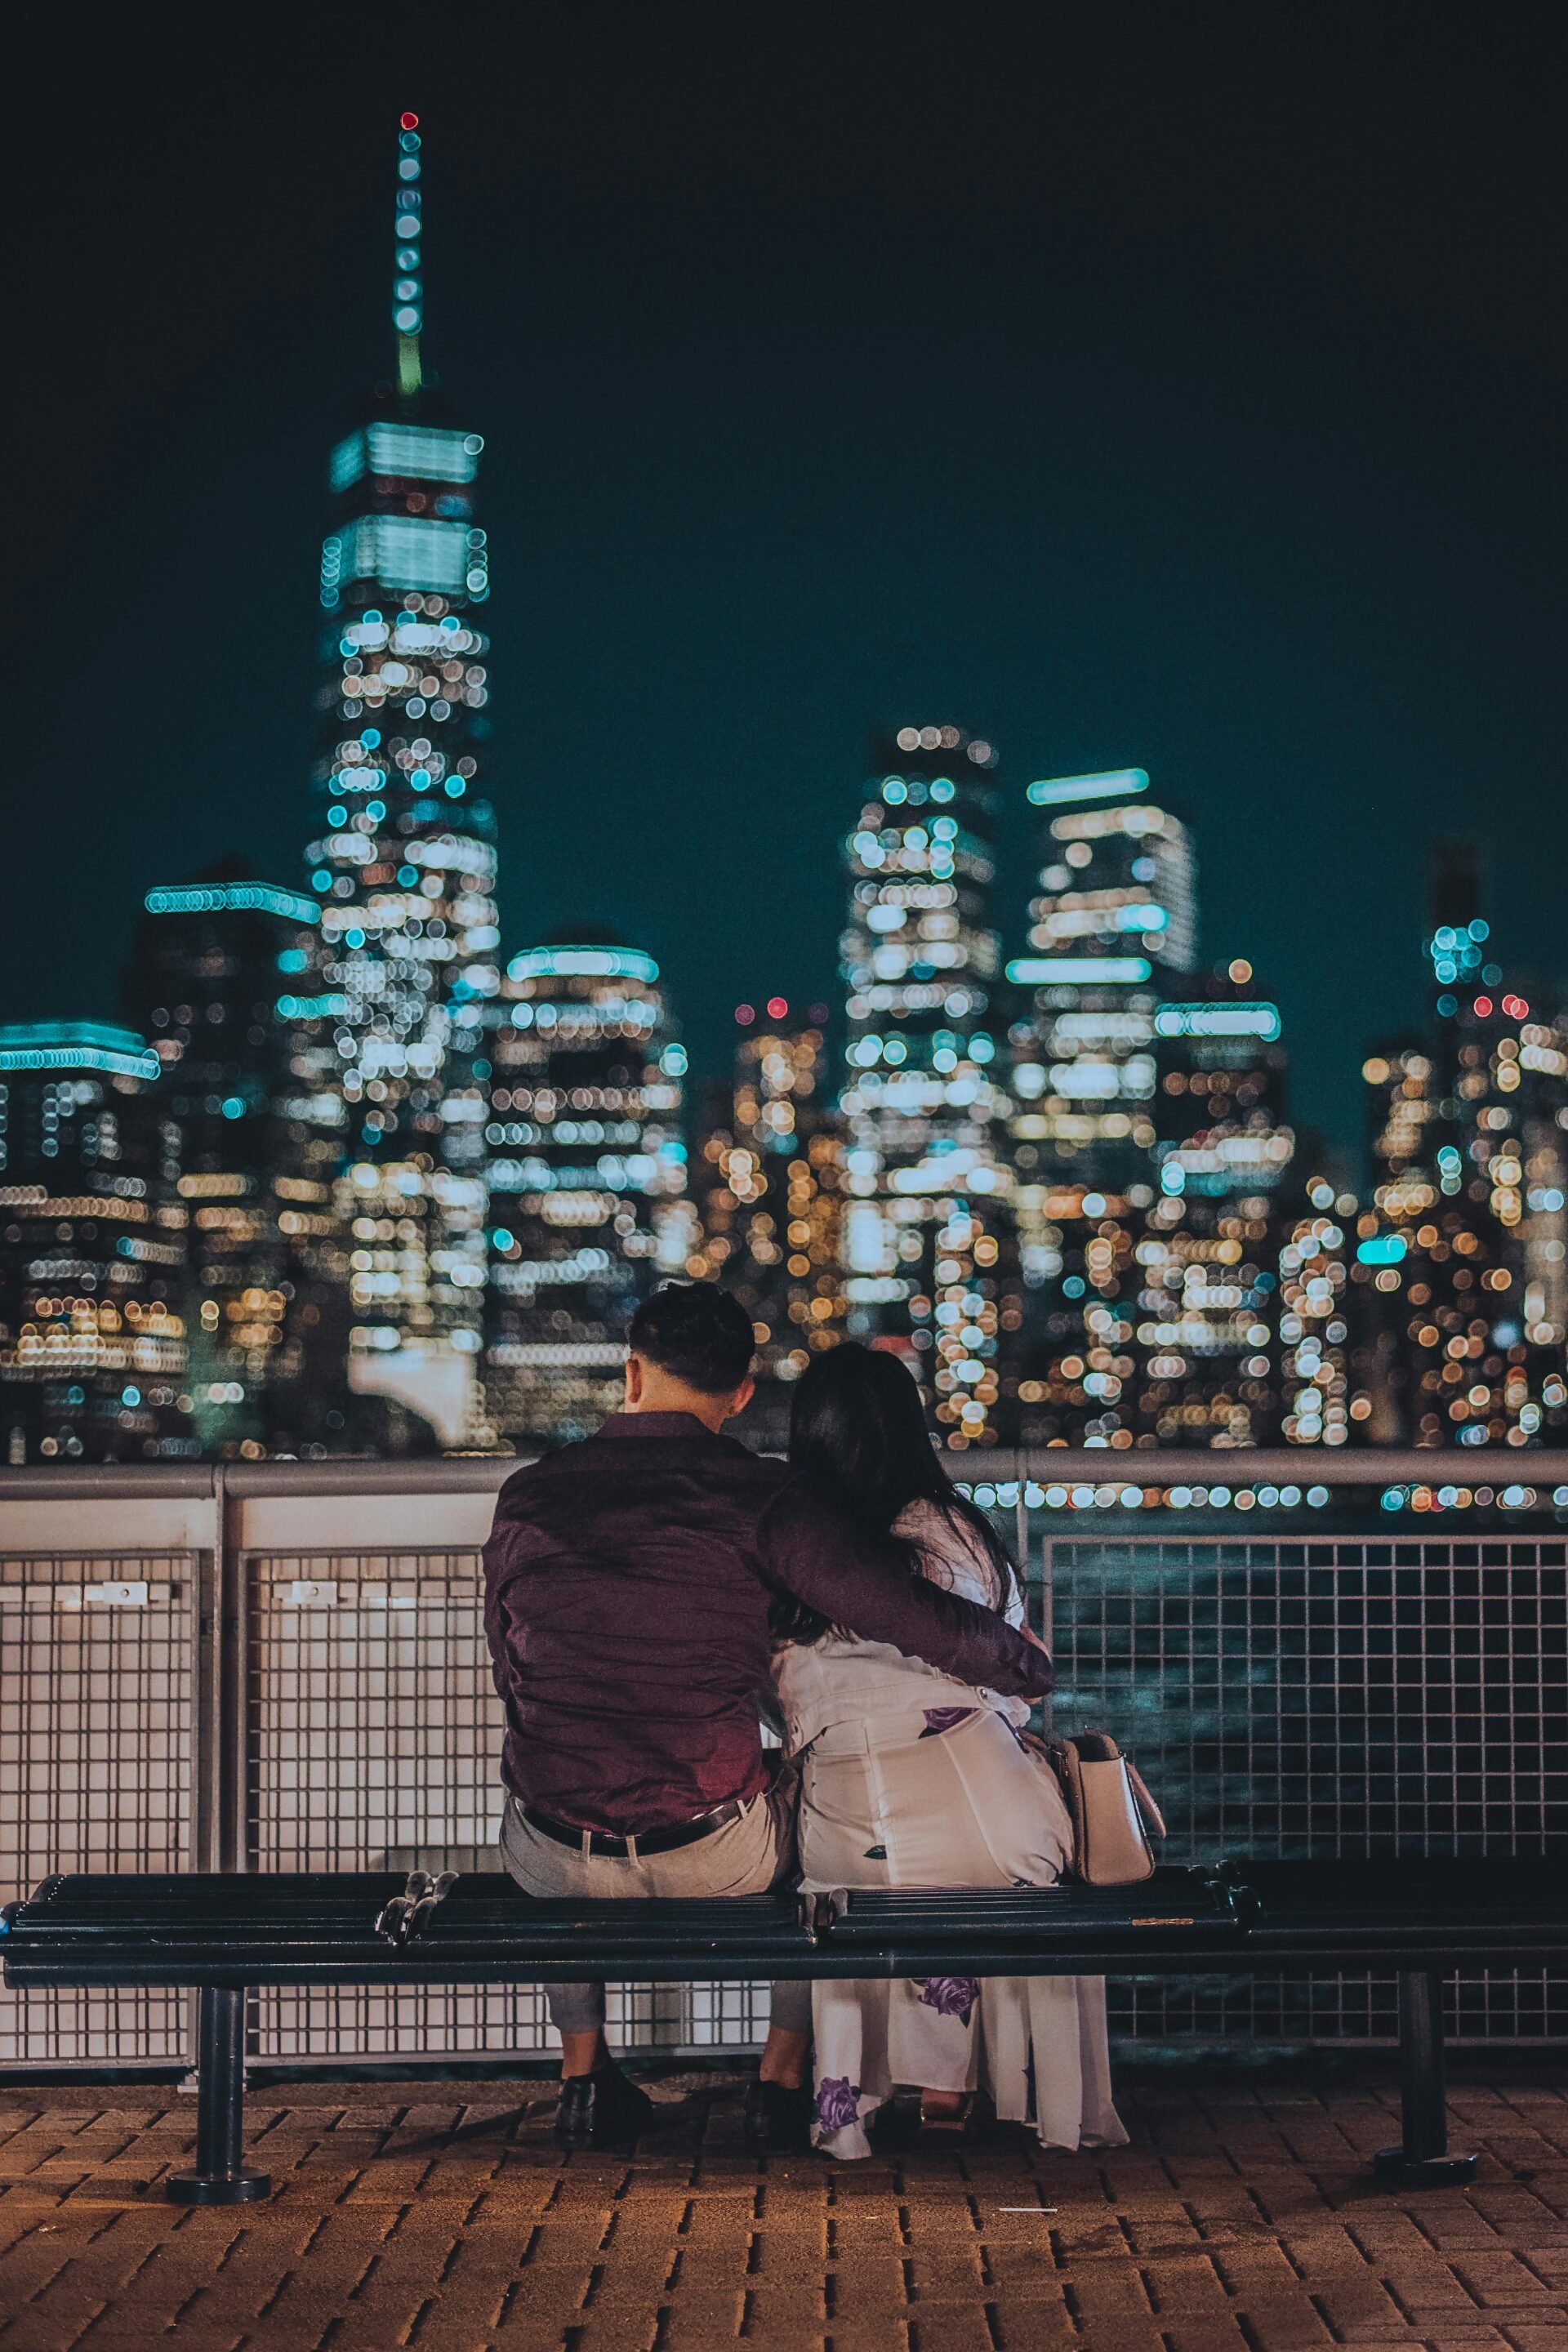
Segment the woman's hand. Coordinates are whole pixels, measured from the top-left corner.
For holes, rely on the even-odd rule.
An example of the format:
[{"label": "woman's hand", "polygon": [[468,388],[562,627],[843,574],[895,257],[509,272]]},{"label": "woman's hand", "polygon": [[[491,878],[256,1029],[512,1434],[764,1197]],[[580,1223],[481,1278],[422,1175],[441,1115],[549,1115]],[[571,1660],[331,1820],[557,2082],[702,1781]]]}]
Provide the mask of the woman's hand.
[{"label": "woman's hand", "polygon": [[1050,1655],[1049,1645],[1026,1624],[1016,1628],[1029,1643],[1048,1656]]}]

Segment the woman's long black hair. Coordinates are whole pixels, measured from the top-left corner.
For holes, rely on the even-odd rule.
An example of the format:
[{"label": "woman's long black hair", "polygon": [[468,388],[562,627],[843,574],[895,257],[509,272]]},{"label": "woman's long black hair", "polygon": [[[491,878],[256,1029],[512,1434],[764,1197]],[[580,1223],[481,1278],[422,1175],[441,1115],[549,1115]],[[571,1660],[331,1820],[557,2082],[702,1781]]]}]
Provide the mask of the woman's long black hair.
[{"label": "woman's long black hair", "polygon": [[[998,1607],[1005,1608],[1016,1590],[1015,1565],[991,1523],[975,1506],[954,1488],[931,1440],[919,1388],[906,1367],[891,1353],[845,1341],[814,1360],[793,1393],[789,1463],[850,1518],[859,1531],[900,1557],[910,1576],[920,1573],[919,1547],[892,1534],[892,1523],[908,1505],[921,1498],[933,1502],[957,1529],[973,1539],[996,1573]],[[773,1612],[773,1632],[783,1638],[808,1642],[819,1638],[830,1622],[798,1602],[781,1602]]]}]

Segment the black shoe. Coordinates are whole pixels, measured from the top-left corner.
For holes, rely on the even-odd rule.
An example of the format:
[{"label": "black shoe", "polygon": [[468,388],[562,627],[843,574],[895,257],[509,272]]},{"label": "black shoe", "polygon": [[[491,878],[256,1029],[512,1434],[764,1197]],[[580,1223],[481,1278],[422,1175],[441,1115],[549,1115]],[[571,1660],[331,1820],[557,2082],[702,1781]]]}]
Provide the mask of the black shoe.
[{"label": "black shoe", "polygon": [[810,2086],[793,2087],[755,2077],[747,2088],[744,2113],[745,2145],[755,2154],[785,2154],[809,2151],[813,2103]]},{"label": "black shoe", "polygon": [[627,2147],[651,2125],[655,2110],[649,2096],[612,2063],[597,2068],[591,2074],[563,2079],[554,2128],[557,2140],[569,2148]]},{"label": "black shoe", "polygon": [[870,2120],[868,2134],[874,2151],[879,2155],[908,2154],[918,2145],[921,2132],[920,2098],[906,2092],[896,2091],[875,2112]]}]

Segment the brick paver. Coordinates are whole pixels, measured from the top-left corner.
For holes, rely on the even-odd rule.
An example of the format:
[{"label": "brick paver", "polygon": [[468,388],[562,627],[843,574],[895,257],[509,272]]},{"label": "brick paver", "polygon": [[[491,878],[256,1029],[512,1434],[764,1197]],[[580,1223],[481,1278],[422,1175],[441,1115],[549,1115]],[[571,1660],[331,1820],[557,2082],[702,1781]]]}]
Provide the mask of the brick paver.
[{"label": "brick paver", "polygon": [[701,2352],[734,2341],[762,2352],[1568,2352],[1568,2072],[1545,2061],[1530,2071],[1461,2062],[1451,2097],[1457,2134],[1484,2157],[1475,2186],[1418,2196],[1381,2190],[1364,2170],[1364,2154],[1396,2137],[1394,2088],[1385,2067],[1123,2072],[1120,2096],[1134,2144],[1108,2155],[1049,2155],[1013,2130],[844,2168],[807,2158],[755,2163],[741,2145],[738,2077],[668,2074],[653,2082],[659,2126],[632,2158],[559,2155],[550,2137],[551,2092],[539,2082],[258,2085],[249,2098],[250,2147],[276,2181],[267,2206],[190,2211],[160,2202],[158,2183],[190,2156],[195,2103],[170,2088],[0,2085],[0,2352]]}]

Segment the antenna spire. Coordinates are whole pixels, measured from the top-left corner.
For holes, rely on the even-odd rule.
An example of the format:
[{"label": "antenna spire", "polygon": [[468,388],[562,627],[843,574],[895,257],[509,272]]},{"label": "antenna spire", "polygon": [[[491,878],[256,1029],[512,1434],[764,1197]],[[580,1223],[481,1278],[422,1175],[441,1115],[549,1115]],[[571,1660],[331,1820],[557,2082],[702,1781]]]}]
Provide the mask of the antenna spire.
[{"label": "antenna spire", "polygon": [[413,400],[423,383],[419,340],[423,324],[422,217],[419,117],[405,111],[399,118],[395,233],[396,239],[393,319],[397,334],[397,388],[402,398]]}]

